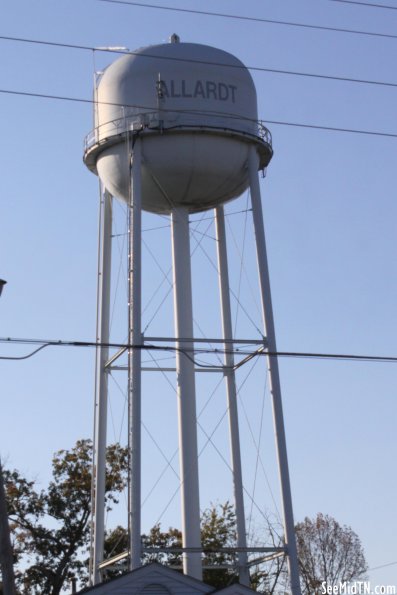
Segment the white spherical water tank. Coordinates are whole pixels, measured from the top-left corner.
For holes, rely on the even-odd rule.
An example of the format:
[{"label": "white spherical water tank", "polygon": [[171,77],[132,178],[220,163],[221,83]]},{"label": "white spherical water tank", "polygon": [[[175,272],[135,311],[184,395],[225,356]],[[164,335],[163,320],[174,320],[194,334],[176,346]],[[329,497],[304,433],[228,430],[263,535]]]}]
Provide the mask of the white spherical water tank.
[{"label": "white spherical water tank", "polygon": [[270,132],[258,123],[256,90],[250,73],[236,57],[220,49],[192,43],[179,43],[179,37],[172,35],[171,43],[143,48],[119,58],[105,70],[97,85],[96,100],[95,128],[86,140],[84,160],[88,168],[99,176],[110,193],[128,201],[130,182],[130,156],[137,134],[142,142],[142,205],[145,210],[158,213],[168,213],[175,207],[185,206],[192,212],[206,210],[240,195],[248,186],[247,162],[249,147],[254,143],[259,155],[259,168],[266,168],[272,156]]}]

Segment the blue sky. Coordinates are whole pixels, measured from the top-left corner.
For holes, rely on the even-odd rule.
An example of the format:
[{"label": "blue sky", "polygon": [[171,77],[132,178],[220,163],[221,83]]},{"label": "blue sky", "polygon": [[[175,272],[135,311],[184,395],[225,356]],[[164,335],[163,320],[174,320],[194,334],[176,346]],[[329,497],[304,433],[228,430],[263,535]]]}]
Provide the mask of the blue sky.
[{"label": "blue sky", "polygon": [[[396,355],[396,312],[397,292],[395,172],[397,163],[396,138],[326,131],[267,123],[273,135],[274,157],[261,184],[278,346],[280,350],[385,355]],[[90,104],[45,99],[0,93],[2,119],[0,229],[1,276],[9,281],[0,303],[0,337],[94,340],[95,325],[98,182],[82,163],[83,139],[93,124]],[[293,359],[281,359],[280,365],[295,516],[297,521],[321,511],[352,527],[362,539],[370,569],[397,561],[396,472],[397,364]],[[209,44],[233,53],[248,66],[395,83],[396,39],[349,34],[111,4],[98,1],[15,0],[2,8],[1,35],[95,47],[124,45],[132,49],[165,42],[174,31],[185,41]],[[14,466],[45,484],[49,477],[51,453],[92,434],[94,354],[91,350],[61,347],[49,349],[24,362],[0,361],[2,426],[0,452]],[[252,71],[258,95],[259,117],[267,122],[299,123],[397,134],[396,88]],[[1,40],[0,89],[90,99],[94,72],[116,58],[108,54]],[[396,35],[397,12],[322,0],[245,2],[230,0],[168,1],[166,5]],[[250,433],[259,436],[262,398],[265,394],[261,456],[267,479],[258,473],[254,499],[266,514],[277,516],[279,504],[270,409],[261,361],[242,388],[240,404],[246,487],[253,494],[256,456]],[[170,459],[176,444],[176,401],[164,377],[145,378],[144,424]],[[260,319],[247,278],[257,292],[251,223],[245,212],[230,216],[232,284],[238,292],[241,250],[247,274],[241,286],[241,299],[259,325]],[[215,257],[213,239],[205,237],[193,260],[196,317],[204,333],[213,334],[218,327],[216,281],[207,253]],[[231,498],[229,474],[211,444],[201,458],[201,504]],[[163,279],[149,252],[167,269],[170,251],[169,228],[145,233],[145,300]],[[125,280],[116,283],[125,227],[123,205],[117,205],[114,259],[114,340],[125,340]],[[149,498],[142,514],[146,529],[156,521],[178,484],[171,468]],[[150,435],[144,432],[145,450],[144,490],[147,494],[164,464]],[[121,394],[125,380],[122,372],[113,381],[110,439],[123,435],[123,399]],[[201,417],[208,433],[225,411],[223,392],[217,393]],[[172,332],[172,303],[169,297],[150,327],[152,334]],[[369,572],[373,584],[396,584],[396,565]],[[198,379],[199,409],[220,379]],[[239,310],[236,334],[250,338],[258,334]],[[227,459],[227,430],[223,421],[213,440]],[[180,525],[177,498],[161,519],[166,524]],[[30,348],[1,345],[1,355],[23,355]],[[197,232],[214,236],[212,224],[196,217]],[[146,229],[168,224],[164,220],[149,215],[143,220]],[[145,314],[147,323],[164,295],[166,283]],[[229,213],[246,210],[245,195],[227,207]],[[260,535],[261,514],[252,521]],[[201,447],[206,437],[199,433]]]}]

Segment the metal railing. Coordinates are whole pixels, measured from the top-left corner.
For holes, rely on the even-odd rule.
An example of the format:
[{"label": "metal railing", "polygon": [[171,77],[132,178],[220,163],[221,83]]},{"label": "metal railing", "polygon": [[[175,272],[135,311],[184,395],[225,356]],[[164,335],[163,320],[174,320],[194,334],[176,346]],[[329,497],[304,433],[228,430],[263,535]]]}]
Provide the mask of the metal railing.
[{"label": "metal railing", "polygon": [[266,143],[271,147],[272,147],[272,136],[270,130],[264,125],[263,121],[259,121],[257,123],[258,125],[258,129],[259,137]]},{"label": "metal railing", "polygon": [[[165,113],[161,110],[153,110],[120,118],[101,124],[89,132],[84,139],[84,153],[94,146],[112,137],[118,136],[128,131],[142,130],[146,128],[151,129],[161,128],[165,130],[169,129],[202,127],[206,125],[211,129],[218,130],[228,130],[255,138],[259,138],[271,147],[272,143],[272,137],[269,130],[262,121],[258,121],[227,114],[204,114],[192,112],[188,114],[174,111]],[[248,130],[247,124],[252,124],[252,132]]]}]

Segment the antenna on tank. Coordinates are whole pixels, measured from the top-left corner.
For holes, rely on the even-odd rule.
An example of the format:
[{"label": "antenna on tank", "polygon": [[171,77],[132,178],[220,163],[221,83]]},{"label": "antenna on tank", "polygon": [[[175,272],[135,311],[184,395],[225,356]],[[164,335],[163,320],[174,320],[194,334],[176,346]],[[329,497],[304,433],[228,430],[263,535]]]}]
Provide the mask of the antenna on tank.
[{"label": "antenna on tank", "polygon": [[172,43],[180,43],[180,37],[175,33],[169,37],[169,42]]},{"label": "antenna on tank", "polygon": [[[236,555],[240,584],[250,586],[248,554],[252,552],[272,552],[274,556],[285,555],[288,563],[292,595],[301,595],[280,384],[258,172],[267,169],[273,154],[271,132],[258,120],[256,92],[251,75],[234,56],[216,48],[183,42],[174,33],[166,44],[144,48],[117,60],[107,67],[97,84],[97,119],[95,131],[85,138],[84,163],[101,181],[97,324],[93,497],[93,543],[91,551],[91,582],[95,584],[102,580],[101,572],[114,561],[104,559],[105,478],[106,464],[108,376],[113,369],[125,369],[116,362],[124,354],[128,354],[128,442],[130,455],[128,524],[130,539],[128,551],[116,558],[128,560],[130,571],[142,564],[141,523],[141,400],[145,387],[141,381],[142,373],[158,371],[142,365],[141,354],[144,349],[165,348],[175,354],[173,368],[157,367],[160,371],[175,372],[174,387],[177,394],[183,572],[201,581],[203,552],[201,541],[196,401],[196,373],[200,365],[194,357],[197,343],[220,344],[224,353],[223,365],[201,367],[199,371],[220,373],[224,377],[230,437],[230,453],[237,531]],[[257,549],[247,547],[244,507],[243,468],[240,450],[236,373],[242,362],[234,363],[234,350],[240,343],[257,345],[258,352],[267,354],[283,511],[284,546]],[[246,189],[250,189],[256,249],[263,331],[255,339],[237,339],[233,336],[224,204],[240,196]],[[141,254],[142,211],[170,217],[174,303],[174,337],[148,337],[141,329],[142,278],[146,273]],[[190,216],[213,209],[216,228],[221,336],[202,339],[194,336],[192,278],[190,240]],[[128,249],[128,344],[110,355],[110,301],[112,213],[113,196],[127,204]],[[122,106],[135,106],[125,112]],[[175,60],[181,61],[176,71]],[[166,109],[161,105],[166,97]]]}]

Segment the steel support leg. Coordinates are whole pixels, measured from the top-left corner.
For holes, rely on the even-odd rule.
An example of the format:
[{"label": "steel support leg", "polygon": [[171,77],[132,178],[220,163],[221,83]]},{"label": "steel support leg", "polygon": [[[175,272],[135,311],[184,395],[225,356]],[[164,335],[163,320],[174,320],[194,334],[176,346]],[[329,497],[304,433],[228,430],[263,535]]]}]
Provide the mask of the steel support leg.
[{"label": "steel support leg", "polygon": [[104,539],[105,489],[107,416],[108,386],[108,375],[105,367],[109,353],[108,347],[102,345],[109,343],[110,288],[111,269],[112,197],[101,185],[98,266],[97,322],[97,333],[96,340],[99,345],[96,352],[94,432],[93,473],[92,505],[93,523],[91,542],[91,572],[90,579],[93,584],[100,582],[101,578],[98,566],[103,559]]},{"label": "steel support leg", "polygon": [[[233,369],[234,363],[234,356],[230,351],[232,347],[231,341],[233,337],[232,330],[232,321],[230,299],[228,265],[225,226],[224,210],[222,206],[215,209],[216,230],[218,261],[219,281],[223,335],[225,342],[224,346],[225,350],[224,363],[226,368],[225,376],[228,406],[230,437],[231,459],[233,475],[234,492],[237,532],[237,547],[242,548],[247,548],[242,475],[240,445],[240,438],[238,418],[237,395],[235,373]],[[250,583],[247,552],[243,551],[238,552],[239,575],[240,583],[249,587]]]},{"label": "steel support leg", "polygon": [[265,326],[269,352],[268,363],[276,442],[282,497],[284,524],[291,588],[293,595],[300,595],[299,570],[295,534],[286,444],[278,364],[276,343],[270,287],[261,199],[258,172],[259,159],[256,150],[252,145],[249,156],[249,174],[253,219],[255,234],[260,288],[261,292],[263,321]]},{"label": "steel support leg", "polygon": [[[181,499],[183,547],[190,548],[199,548],[201,544],[200,524],[199,489],[197,441],[197,429],[194,363],[189,357],[193,356],[192,350],[194,345],[192,341],[193,335],[192,295],[191,276],[189,224],[188,209],[182,208],[174,208],[171,215],[174,288],[175,329],[177,341],[176,365],[177,371],[177,387],[179,434],[179,448],[181,483]],[[200,580],[202,579],[202,569],[201,554],[197,552],[184,552],[183,557],[183,567],[184,573]],[[188,358],[182,351],[187,350]]]},{"label": "steel support leg", "polygon": [[[141,566],[141,349],[130,347],[128,351],[128,439],[130,455],[129,492],[129,508],[130,562],[130,571]],[[141,141],[138,137],[133,147],[131,158],[131,182],[130,199],[128,207],[128,342],[130,346],[138,346],[142,344],[141,323],[141,222],[142,218],[141,199]]]}]

